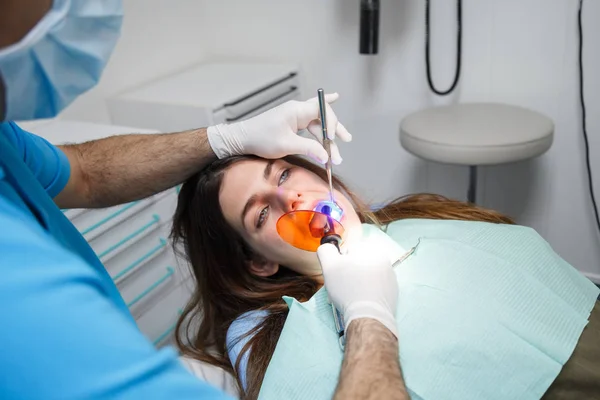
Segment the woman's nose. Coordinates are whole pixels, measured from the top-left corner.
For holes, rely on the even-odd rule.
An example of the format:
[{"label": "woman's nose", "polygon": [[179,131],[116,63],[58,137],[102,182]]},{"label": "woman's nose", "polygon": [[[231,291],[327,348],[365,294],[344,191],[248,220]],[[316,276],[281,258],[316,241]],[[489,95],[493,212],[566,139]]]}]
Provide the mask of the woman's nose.
[{"label": "woman's nose", "polygon": [[277,198],[281,208],[284,213],[296,210],[301,206],[302,202],[302,194],[298,191],[279,189]]}]

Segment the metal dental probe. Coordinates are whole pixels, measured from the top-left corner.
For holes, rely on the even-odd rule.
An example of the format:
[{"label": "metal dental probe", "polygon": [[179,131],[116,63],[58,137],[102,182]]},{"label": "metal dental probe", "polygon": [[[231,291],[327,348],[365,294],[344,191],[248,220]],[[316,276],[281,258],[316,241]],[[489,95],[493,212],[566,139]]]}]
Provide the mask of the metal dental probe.
[{"label": "metal dental probe", "polygon": [[330,195],[330,201],[335,204],[333,195],[332,174],[331,149],[331,139],[328,138],[327,132],[326,109],[326,104],[324,96],[324,92],[322,88],[317,90],[320,113],[321,125],[322,129],[323,145],[328,155],[328,159],[326,165],[326,169],[328,180]]},{"label": "metal dental probe", "polygon": [[[336,206],[333,194],[332,175],[331,146],[332,141],[328,138],[327,131],[326,108],[326,104],[324,96],[324,92],[322,88],[317,90],[323,139],[323,145],[327,153],[328,157],[326,164],[326,169],[328,180],[331,206]],[[323,208],[323,211],[327,210],[329,211],[324,213],[328,216],[328,227],[332,230],[327,230],[324,237],[321,240],[321,244],[328,243],[333,243],[340,252],[341,236],[334,231],[334,224],[331,215],[331,207],[328,206],[327,208]]]}]

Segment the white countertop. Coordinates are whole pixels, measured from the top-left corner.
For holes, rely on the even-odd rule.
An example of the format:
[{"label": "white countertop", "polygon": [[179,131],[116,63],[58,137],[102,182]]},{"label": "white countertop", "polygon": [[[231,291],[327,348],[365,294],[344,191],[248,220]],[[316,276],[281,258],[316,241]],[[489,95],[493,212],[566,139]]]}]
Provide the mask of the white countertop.
[{"label": "white countertop", "polygon": [[194,66],[186,70],[154,81],[124,92],[116,96],[121,99],[153,103],[201,107],[205,107],[213,110],[218,109],[228,102],[234,101],[253,92],[258,88],[264,87],[289,76],[292,71],[297,71],[297,66],[285,64],[245,63],[207,63]]}]

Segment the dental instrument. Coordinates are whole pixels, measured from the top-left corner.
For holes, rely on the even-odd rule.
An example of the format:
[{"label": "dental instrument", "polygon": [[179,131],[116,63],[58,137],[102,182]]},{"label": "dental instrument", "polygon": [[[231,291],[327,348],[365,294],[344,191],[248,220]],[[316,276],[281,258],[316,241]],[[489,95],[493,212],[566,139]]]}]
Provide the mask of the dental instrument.
[{"label": "dental instrument", "polygon": [[[322,133],[323,144],[328,156],[325,167],[328,181],[328,199],[320,201],[310,210],[293,210],[281,216],[278,220],[276,226],[278,233],[283,240],[297,248],[308,251],[316,252],[319,246],[328,243],[333,244],[341,254],[342,235],[346,232],[340,222],[344,213],[342,209],[335,201],[334,197],[332,173],[331,148],[332,141],[328,137],[327,130],[326,105],[323,88],[317,90]],[[345,344],[344,323],[343,316],[340,311],[336,309],[335,305],[331,304],[335,325],[339,338],[339,345],[343,351]]]},{"label": "dental instrument", "polygon": [[333,195],[332,174],[331,149],[331,139],[328,138],[327,130],[326,111],[326,103],[324,97],[324,92],[322,88],[317,90],[320,114],[321,125],[322,129],[323,145],[328,155],[328,159],[326,164],[326,168],[328,180],[330,196],[330,201],[335,204]]},{"label": "dental instrument", "polygon": [[345,229],[340,222],[344,212],[336,205],[327,200],[321,200],[313,209],[301,210],[293,210],[281,216],[278,220],[276,226],[279,236],[285,241],[291,245],[302,250],[316,252],[319,246],[325,242],[331,241],[334,245],[340,242],[344,236]]},{"label": "dental instrument", "polygon": [[[324,200],[319,202],[312,210],[293,210],[281,216],[278,220],[276,225],[277,231],[281,238],[293,246],[303,250],[316,252],[319,246],[328,243],[333,244],[341,254],[342,233],[344,233],[344,229],[340,222],[344,211],[336,204],[328,200]],[[340,348],[344,351],[345,341],[344,321],[343,316],[333,303],[330,303]]]},{"label": "dental instrument", "polygon": [[[340,250],[341,236],[335,232],[332,214],[333,210],[342,211],[335,202],[333,193],[332,174],[331,147],[331,139],[329,139],[327,131],[326,108],[326,103],[324,97],[324,90],[320,87],[317,91],[319,106],[323,141],[323,145],[328,155],[328,159],[326,165],[326,169],[328,181],[330,198],[330,203],[322,205],[320,212],[327,216],[327,222],[325,234],[321,239],[320,244],[331,243],[337,247],[338,251]],[[341,218],[341,214],[340,214],[338,219]]]},{"label": "dental instrument", "polygon": [[[340,247],[342,240],[341,234],[344,228],[339,224],[344,211],[335,203],[333,191],[331,151],[331,140],[327,135],[326,105],[323,88],[317,90],[318,97],[323,143],[328,156],[326,168],[329,190],[329,201],[320,201],[310,215],[296,211],[286,214],[279,220],[277,226],[280,236],[294,246],[304,248],[309,244],[316,251],[317,246],[331,242],[341,253]],[[343,352],[345,345],[345,336],[343,314],[331,303],[333,317],[340,347]],[[310,234],[301,234],[307,229]],[[305,215],[307,218],[298,218]],[[314,240],[320,237],[319,241]]]},{"label": "dental instrument", "polygon": [[332,140],[328,138],[326,106],[324,91],[321,87],[317,92],[322,132],[323,145],[328,157],[325,166],[327,175],[328,191],[328,199],[320,201],[312,210],[294,210],[283,215],[277,222],[277,231],[284,240],[295,247],[309,251],[316,251],[319,246],[325,243],[333,243],[339,251],[344,229],[340,223],[344,211],[335,203],[333,187],[331,152]]},{"label": "dental instrument", "polygon": [[[324,95],[324,90],[321,88],[317,90],[318,96],[321,123],[323,139],[323,145],[328,155],[328,159],[326,165],[326,169],[329,187],[330,197],[330,204],[326,204],[320,203],[321,207],[320,212],[327,216],[327,222],[326,229],[323,236],[320,241],[321,245],[328,243],[333,244],[337,249],[341,253],[340,247],[342,240],[341,236],[335,231],[333,222],[334,218],[332,215],[335,209],[336,212],[341,211],[340,207],[336,204],[333,196],[332,173],[331,148],[331,141],[328,137],[327,131],[326,110]],[[345,337],[343,316],[332,302],[331,305],[340,348],[344,351],[345,345]],[[341,212],[336,214],[341,220]]]}]

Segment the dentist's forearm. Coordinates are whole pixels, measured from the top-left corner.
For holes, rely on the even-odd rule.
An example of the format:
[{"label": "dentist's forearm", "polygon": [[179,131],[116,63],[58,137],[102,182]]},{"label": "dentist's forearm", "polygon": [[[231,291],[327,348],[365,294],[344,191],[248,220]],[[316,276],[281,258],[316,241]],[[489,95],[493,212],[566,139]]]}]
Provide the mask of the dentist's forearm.
[{"label": "dentist's forearm", "polygon": [[216,158],[207,138],[206,129],[202,128],[183,132],[168,134],[135,134],[115,136],[80,144],[59,146],[66,154],[71,165],[71,177],[66,187],[54,200],[62,208],[88,208],[107,207],[144,198],[172,187],[182,182]]},{"label": "dentist's forearm", "polygon": [[394,334],[378,321],[364,318],[351,321],[346,334],[347,340],[343,364],[337,389],[333,400],[388,399],[409,400],[399,363],[398,342]]}]

